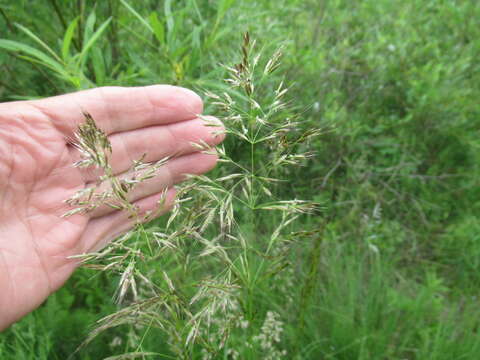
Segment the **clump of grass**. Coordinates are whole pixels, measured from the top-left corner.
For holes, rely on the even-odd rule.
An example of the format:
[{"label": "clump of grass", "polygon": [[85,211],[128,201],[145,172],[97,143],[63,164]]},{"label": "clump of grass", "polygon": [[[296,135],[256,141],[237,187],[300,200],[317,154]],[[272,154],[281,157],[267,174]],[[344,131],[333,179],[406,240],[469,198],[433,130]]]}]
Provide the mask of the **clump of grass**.
[{"label": "clump of grass", "polygon": [[[288,267],[287,252],[299,234],[288,231],[299,217],[316,211],[317,205],[309,201],[282,198],[284,181],[282,177],[288,168],[303,165],[313,154],[307,150],[309,140],[320,133],[318,129],[301,132],[299,118],[285,99],[288,89],[281,81],[273,87],[270,79],[280,66],[281,48],[266,60],[255,53],[255,41],[246,33],[243,38],[240,63],[225,67],[230,91],[217,94],[207,91],[207,95],[219,109],[230,141],[250,155],[237,157],[223,145],[215,150],[204,143],[195,144],[199,151],[218,154],[223,169],[218,177],[194,176],[179,188],[177,202],[169,218],[161,225],[144,228],[135,208],[128,200],[128,192],[138,183],[152,176],[168,159],[149,165],[137,161],[132,169],[149,169],[130,181],[120,181],[113,176],[108,160],[111,149],[108,139],[87,114],[85,123],[79,127],[77,146],[85,156],[76,166],[94,166],[104,170],[98,184],[108,181],[108,190],[97,192],[97,187],[80,191],[68,202],[75,207],[69,214],[86,212],[103,205],[126,211],[138,220],[138,229],[122,237],[100,252],[83,256],[87,262],[103,262],[101,270],[116,269],[121,274],[116,299],[124,300],[129,287],[133,294],[131,301],[115,313],[100,320],[97,328],[90,333],[86,344],[102,331],[124,324],[135,325],[134,329],[145,333],[154,327],[163,331],[171,352],[179,359],[192,359],[194,352],[209,360],[222,353],[229,358],[246,358],[260,354],[267,358],[279,358],[287,354],[281,347],[281,316],[258,300],[254,294]],[[139,269],[150,260],[156,260],[154,274],[147,276]],[[242,344],[228,342],[234,332],[246,341]],[[143,347],[140,340],[136,352]]]}]

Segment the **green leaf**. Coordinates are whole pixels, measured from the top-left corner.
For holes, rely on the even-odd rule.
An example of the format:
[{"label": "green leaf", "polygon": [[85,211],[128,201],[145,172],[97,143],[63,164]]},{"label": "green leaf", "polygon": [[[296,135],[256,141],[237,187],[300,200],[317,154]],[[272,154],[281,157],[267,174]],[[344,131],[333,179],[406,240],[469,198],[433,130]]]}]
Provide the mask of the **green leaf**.
[{"label": "green leaf", "polygon": [[18,52],[23,53],[28,55],[37,61],[44,66],[58,73],[67,78],[69,78],[65,70],[63,65],[43,52],[37,49],[25,44],[10,40],[0,39],[0,47],[8,51],[14,52]]},{"label": "green leaf", "polygon": [[175,24],[175,20],[174,20],[172,12],[171,7],[172,0],[166,0],[164,6],[165,16],[167,20],[167,30],[169,35],[171,35],[172,32]]},{"label": "green leaf", "polygon": [[62,46],[62,57],[64,61],[64,62],[68,62],[68,60],[70,57],[70,47],[77,25],[78,25],[79,17],[77,16],[69,25],[65,33]]},{"label": "green leaf", "polygon": [[83,44],[86,44],[91,37],[94,32],[96,20],[96,16],[95,12],[92,11],[92,12],[88,17],[85,23],[84,31],[84,35]]},{"label": "green leaf", "polygon": [[149,21],[152,29],[155,36],[159,42],[162,46],[165,42],[165,32],[163,24],[160,21],[156,12],[152,12],[149,17]]},{"label": "green leaf", "polygon": [[235,0],[221,0],[218,5],[217,15],[219,21],[220,20],[225,16],[225,15],[227,11],[231,8],[234,3]]},{"label": "green leaf", "polygon": [[205,21],[202,15],[196,0],[190,0],[190,5],[195,11],[201,24],[204,24],[205,22]]},{"label": "green leaf", "polygon": [[148,22],[137,12],[124,0],[120,0],[121,3],[147,28],[150,32],[154,33],[154,31]]},{"label": "green leaf", "polygon": [[106,74],[104,58],[103,57],[101,49],[97,48],[93,48],[91,53],[91,57],[95,79],[96,85],[101,86],[105,83]]},{"label": "green leaf", "polygon": [[112,17],[110,17],[102,24],[84,44],[85,44],[80,55],[80,61],[84,61],[84,59],[88,53],[89,50],[95,43],[107,28],[111,21],[112,21]]},{"label": "green leaf", "polygon": [[44,42],[32,32],[27,28],[19,24],[15,24],[16,26],[17,27],[31,38],[41,46],[49,53],[53,56],[54,59],[61,63],[62,59]]}]

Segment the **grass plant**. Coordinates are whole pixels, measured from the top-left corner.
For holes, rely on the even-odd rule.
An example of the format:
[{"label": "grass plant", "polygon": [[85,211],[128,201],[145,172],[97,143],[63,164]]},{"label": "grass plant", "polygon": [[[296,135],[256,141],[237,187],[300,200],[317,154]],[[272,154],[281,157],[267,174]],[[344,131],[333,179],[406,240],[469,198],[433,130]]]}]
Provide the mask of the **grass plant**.
[{"label": "grass plant", "polygon": [[[64,216],[71,216],[92,211],[103,205],[128,212],[138,225],[134,230],[98,252],[79,256],[86,262],[103,271],[115,271],[121,275],[115,297],[118,304],[122,304],[131,292],[128,304],[102,319],[86,340],[85,345],[101,332],[116,326],[130,324],[140,340],[153,327],[163,330],[172,354],[178,359],[190,359],[199,351],[205,360],[221,355],[234,358],[255,358],[278,359],[286,356],[287,351],[281,348],[282,322],[279,314],[259,302],[253,295],[261,284],[272,283],[289,263],[285,256],[296,239],[287,231],[300,215],[315,213],[316,204],[302,200],[280,200],[283,168],[304,164],[312,154],[305,150],[306,144],[320,132],[315,129],[298,133],[299,119],[290,111],[285,98],[288,90],[281,81],[264,104],[256,93],[270,93],[272,84],[267,79],[280,65],[280,49],[264,62],[254,51],[255,43],[246,32],[243,38],[240,63],[226,67],[229,76],[225,81],[230,85],[232,96],[225,92],[219,96],[211,92],[206,93],[224,113],[225,132],[249,153],[248,157],[235,159],[221,146],[216,152],[206,144],[193,144],[201,151],[218,153],[226,175],[213,178],[205,176],[191,176],[191,181],[181,188],[174,210],[164,226],[146,229],[142,224],[146,220],[128,200],[129,193],[135,186],[155,176],[156,171],[169,160],[164,159],[150,165],[136,160],[131,168],[132,178],[120,180],[114,176],[108,160],[112,149],[107,137],[89,114],[85,114],[85,123],[80,125],[75,143],[83,157],[74,166],[99,169],[100,174],[96,185],[79,191],[66,202],[74,208]],[[136,266],[142,262],[146,271],[152,271],[151,264],[165,257],[175,259],[174,266],[162,266],[162,282],[154,282]],[[144,357],[156,353],[140,351],[141,341],[126,354],[119,356]],[[229,341],[230,334],[236,332],[246,339],[244,347],[232,346]],[[272,154],[267,158],[258,157],[268,149]],[[263,321],[260,330],[250,325]],[[183,275],[176,274],[181,266]]]}]

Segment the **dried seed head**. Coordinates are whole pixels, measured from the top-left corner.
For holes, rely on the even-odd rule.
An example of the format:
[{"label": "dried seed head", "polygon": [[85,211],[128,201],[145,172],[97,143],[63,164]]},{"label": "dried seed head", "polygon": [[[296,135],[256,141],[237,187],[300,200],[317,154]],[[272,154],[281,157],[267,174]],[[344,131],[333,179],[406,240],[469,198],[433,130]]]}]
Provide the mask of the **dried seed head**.
[{"label": "dried seed head", "polygon": [[76,163],[75,166],[81,167],[96,166],[103,169],[108,165],[108,161],[107,157],[112,151],[111,145],[106,134],[97,126],[92,116],[88,113],[84,111],[85,122],[79,125],[77,133],[75,135],[76,139],[76,143],[74,144],[80,152],[83,159]]}]

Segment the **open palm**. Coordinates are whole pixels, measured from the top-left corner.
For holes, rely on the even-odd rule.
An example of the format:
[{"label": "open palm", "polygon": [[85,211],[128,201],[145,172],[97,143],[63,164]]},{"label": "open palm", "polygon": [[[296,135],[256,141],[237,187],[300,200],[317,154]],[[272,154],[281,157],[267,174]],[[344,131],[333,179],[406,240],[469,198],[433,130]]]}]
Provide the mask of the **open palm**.
[{"label": "open palm", "polygon": [[212,145],[219,143],[223,137],[216,135],[218,129],[206,127],[204,121],[196,118],[202,111],[202,103],[199,97],[189,90],[170,86],[157,85],[137,88],[101,88],[39,100],[0,104],[0,290],[0,330],[34,309],[65,282],[78,264],[68,257],[99,248],[134,225],[126,213],[103,207],[85,215],[62,217],[70,208],[64,201],[94,181],[98,174],[71,166],[81,156],[70,143],[79,124],[84,121],[83,111],[90,113],[100,128],[107,133],[113,149],[110,162],[117,177],[127,176],[132,162],[146,154],[145,161],[155,161],[170,155],[174,157],[158,171],[158,176],[136,187],[131,195],[140,212],[154,210],[164,190],[169,189],[164,212],[172,203],[174,195],[173,184],[181,181],[185,173],[201,174],[212,168],[216,162],[216,157],[198,152],[191,142],[204,141]]}]

